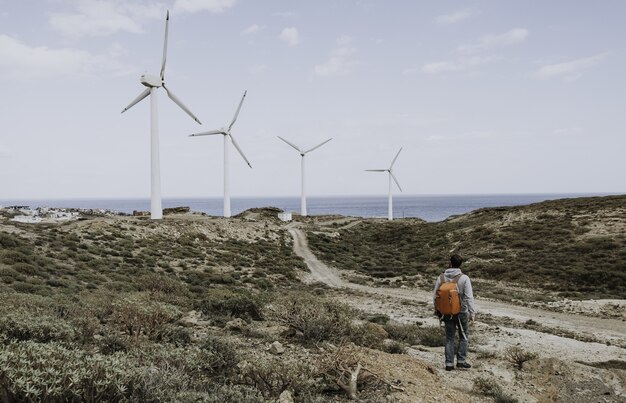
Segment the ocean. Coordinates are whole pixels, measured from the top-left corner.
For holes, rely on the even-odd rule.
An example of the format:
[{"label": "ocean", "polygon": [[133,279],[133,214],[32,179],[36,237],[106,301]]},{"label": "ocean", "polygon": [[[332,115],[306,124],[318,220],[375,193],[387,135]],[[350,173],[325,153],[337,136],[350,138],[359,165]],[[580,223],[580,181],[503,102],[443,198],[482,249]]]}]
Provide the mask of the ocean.
[{"label": "ocean", "polygon": [[[606,194],[513,194],[511,195],[398,195],[393,197],[394,211],[394,218],[416,217],[432,222],[444,220],[452,215],[463,214],[480,208],[524,205],[552,199],[608,195]],[[309,215],[337,215],[367,217],[387,217],[387,196],[336,196],[334,197],[307,197],[307,209]],[[0,205],[26,205],[32,208],[41,207],[91,208],[108,209],[131,214],[134,210],[149,211],[150,207],[149,199],[86,199],[64,200],[19,200],[0,200]],[[233,215],[254,207],[277,207],[289,212],[300,212],[300,197],[244,197],[242,198],[231,198],[231,209]],[[194,211],[202,212],[215,216],[222,216],[223,208],[222,198],[165,198],[162,203],[164,208],[183,206],[188,206]]]}]

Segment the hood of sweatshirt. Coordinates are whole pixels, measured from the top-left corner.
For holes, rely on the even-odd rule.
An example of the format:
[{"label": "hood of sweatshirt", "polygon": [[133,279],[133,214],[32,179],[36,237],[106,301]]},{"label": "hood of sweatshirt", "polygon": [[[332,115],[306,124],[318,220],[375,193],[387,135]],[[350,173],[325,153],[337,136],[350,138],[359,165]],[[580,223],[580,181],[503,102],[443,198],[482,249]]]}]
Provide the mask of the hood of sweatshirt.
[{"label": "hood of sweatshirt", "polygon": [[462,274],[462,272],[460,268],[449,268],[445,270],[444,275],[446,281],[450,281],[455,277],[460,274]]}]

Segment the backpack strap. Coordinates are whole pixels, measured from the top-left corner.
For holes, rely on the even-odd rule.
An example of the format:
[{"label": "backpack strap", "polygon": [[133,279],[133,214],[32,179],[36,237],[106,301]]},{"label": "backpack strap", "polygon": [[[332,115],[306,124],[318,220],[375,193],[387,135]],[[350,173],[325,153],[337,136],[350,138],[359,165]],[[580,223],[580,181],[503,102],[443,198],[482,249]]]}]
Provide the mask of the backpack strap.
[{"label": "backpack strap", "polygon": [[[463,273],[461,273],[459,274],[453,278],[452,279],[450,282],[452,282],[456,284],[463,275]],[[442,273],[440,276],[440,283],[443,284],[446,282],[447,282],[445,278],[445,273]]]}]

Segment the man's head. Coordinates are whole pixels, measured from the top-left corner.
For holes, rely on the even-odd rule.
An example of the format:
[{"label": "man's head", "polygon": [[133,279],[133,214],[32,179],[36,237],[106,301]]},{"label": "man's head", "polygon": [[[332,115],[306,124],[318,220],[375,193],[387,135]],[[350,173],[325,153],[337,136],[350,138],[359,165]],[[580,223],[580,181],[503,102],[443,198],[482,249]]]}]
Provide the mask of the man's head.
[{"label": "man's head", "polygon": [[462,263],[463,263],[463,260],[461,256],[457,254],[455,254],[450,257],[450,267],[455,268],[460,268]]}]

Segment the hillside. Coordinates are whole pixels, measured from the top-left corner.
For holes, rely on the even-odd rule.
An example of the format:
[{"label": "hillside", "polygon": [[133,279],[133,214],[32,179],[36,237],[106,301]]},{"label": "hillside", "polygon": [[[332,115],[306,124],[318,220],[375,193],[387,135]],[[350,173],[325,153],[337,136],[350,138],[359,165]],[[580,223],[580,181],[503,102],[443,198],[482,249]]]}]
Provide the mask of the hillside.
[{"label": "hillside", "polygon": [[401,220],[390,222],[364,220],[349,227],[326,226],[321,231],[319,226],[310,226],[308,236],[311,247],[324,261],[340,269],[349,270],[381,278],[415,276],[416,282],[431,285],[432,279],[446,267],[448,255],[455,250],[467,259],[464,269],[478,279],[503,281],[548,290],[557,288],[562,297],[626,298],[626,196],[612,196],[556,200],[516,207],[483,209],[437,223],[429,223],[418,220]]},{"label": "hillside", "polygon": [[124,217],[108,218],[96,218],[64,224],[0,224],[0,279],[2,286],[17,291],[43,295],[58,293],[74,293],[90,289],[103,289],[117,291],[133,291],[138,289],[141,276],[158,273],[181,281],[189,286],[191,292],[202,292],[206,286],[219,284],[244,285],[262,289],[271,288],[275,282],[287,284],[295,280],[295,270],[303,268],[301,260],[292,254],[290,235],[271,221],[255,221],[242,219],[230,221],[190,215],[181,215],[156,223],[146,219]]},{"label": "hillside", "polygon": [[[535,252],[514,242],[543,236],[553,247],[573,238],[576,246],[609,241],[619,246],[601,249],[600,259],[624,258],[624,197],[558,201],[516,208],[487,209],[432,225],[416,219],[391,222],[340,217],[310,217],[287,225],[277,220],[273,209],[251,209],[230,220],[190,213],[168,215],[160,223],[137,217],[89,215],[73,222],[28,224],[10,221],[11,214],[0,209],[0,397],[1,401],[282,402],[343,402],[351,395],[368,402],[501,401],[620,401],[624,395],[617,386],[626,383],[626,335],[623,310],[594,318],[540,310],[481,299],[490,276],[505,280],[517,267],[497,271],[499,261],[487,253],[501,253],[502,260],[514,252],[531,262]],[[476,288],[482,312],[470,352],[475,370],[451,374],[442,370],[442,333],[431,313],[429,286],[453,246],[471,258],[467,265],[486,280]],[[325,269],[337,280],[310,280],[317,256],[334,263]],[[531,280],[511,277],[514,286],[548,280],[550,274],[540,269]],[[530,361],[518,370],[507,354],[520,349]],[[601,294],[620,287],[583,291],[577,279],[569,293]],[[368,272],[383,280],[370,287],[346,281],[371,282]],[[422,282],[426,290],[397,288]],[[560,230],[561,221],[565,230],[550,238],[547,229]],[[308,248],[305,234],[318,251],[316,257]]]}]

